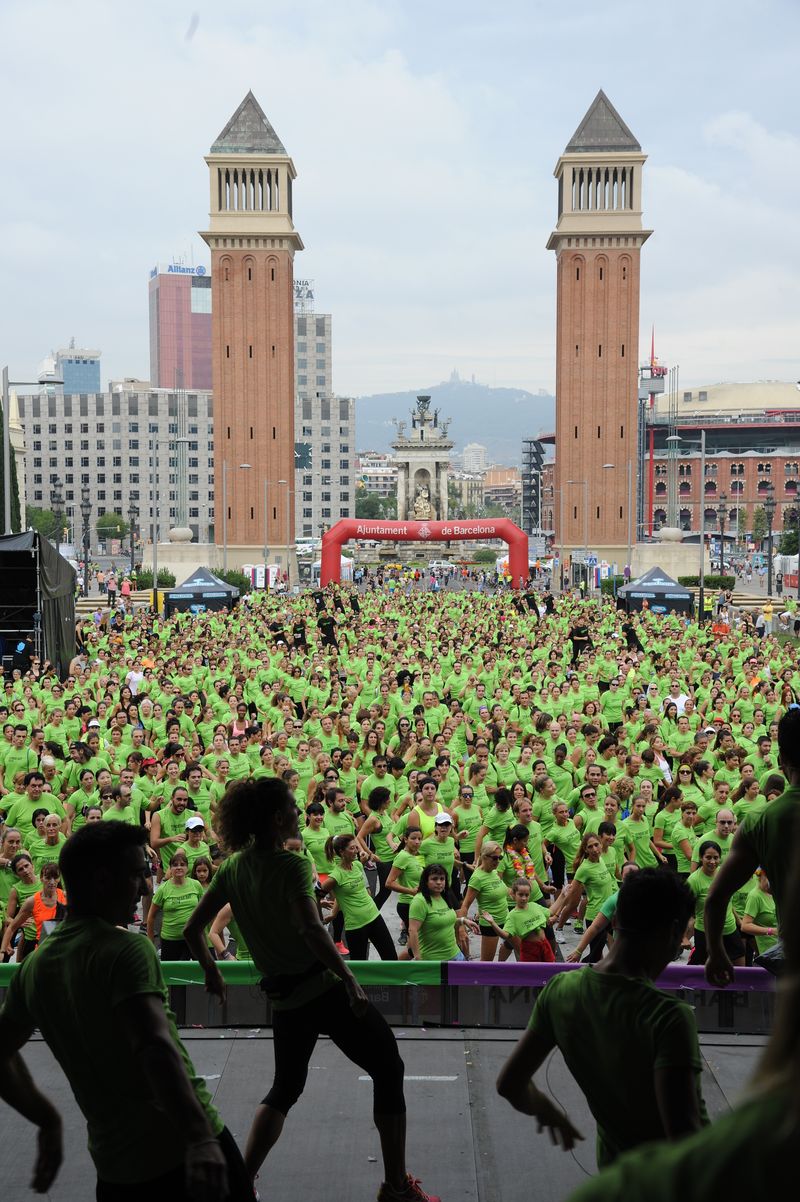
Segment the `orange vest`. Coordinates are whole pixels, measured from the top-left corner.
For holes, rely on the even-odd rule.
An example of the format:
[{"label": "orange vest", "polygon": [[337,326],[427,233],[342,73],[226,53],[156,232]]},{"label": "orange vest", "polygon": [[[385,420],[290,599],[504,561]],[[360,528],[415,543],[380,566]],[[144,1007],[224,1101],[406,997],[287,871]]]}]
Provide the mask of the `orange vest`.
[{"label": "orange vest", "polygon": [[56,889],[56,902],[50,905],[45,902],[41,892],[34,894],[32,915],[36,925],[37,937],[37,944],[40,940],[43,922],[55,919],[58,902],[66,906],[66,896],[62,889]]}]

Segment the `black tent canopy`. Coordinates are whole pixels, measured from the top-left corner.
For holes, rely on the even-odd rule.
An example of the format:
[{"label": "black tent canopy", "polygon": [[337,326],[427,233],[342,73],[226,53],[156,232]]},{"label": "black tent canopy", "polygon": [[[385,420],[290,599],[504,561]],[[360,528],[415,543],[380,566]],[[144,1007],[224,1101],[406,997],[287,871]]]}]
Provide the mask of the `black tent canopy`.
[{"label": "black tent canopy", "polygon": [[[622,586],[617,590],[617,606],[631,612],[648,608],[655,613],[668,613],[672,611],[691,614],[693,610],[693,595],[690,590],[682,586],[658,566],[654,566],[637,579]],[[647,606],[642,605],[646,600]]]},{"label": "black tent canopy", "polygon": [[[66,677],[76,649],[75,628],[75,604],[76,574],[69,562],[60,555],[46,538],[33,530],[0,537],[0,639],[3,657],[15,656],[17,645],[27,643],[25,658],[29,663],[31,650],[43,661],[50,660],[61,678]],[[27,664],[14,662],[14,666],[27,668]]]},{"label": "black tent canopy", "polygon": [[232,607],[238,600],[240,590],[215,576],[208,567],[199,567],[181,585],[166,591],[164,595],[165,617],[175,612],[187,612],[198,613]]}]

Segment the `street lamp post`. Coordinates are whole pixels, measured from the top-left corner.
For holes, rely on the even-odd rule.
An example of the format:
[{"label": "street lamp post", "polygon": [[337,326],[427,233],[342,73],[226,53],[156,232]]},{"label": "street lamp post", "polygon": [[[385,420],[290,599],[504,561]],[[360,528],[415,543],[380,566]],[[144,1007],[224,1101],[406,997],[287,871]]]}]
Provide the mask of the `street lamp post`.
[{"label": "street lamp post", "polygon": [[773,574],[773,524],[776,506],[773,486],[770,485],[765,499],[764,506],[766,516],[768,533],[768,560],[767,593],[769,599],[772,594]]},{"label": "street lamp post", "polygon": [[265,570],[265,589],[266,587],[266,575],[268,559],[268,482],[265,476],[263,484],[263,502],[264,524],[264,545],[263,549]]},{"label": "street lamp post", "polygon": [[[40,386],[41,381],[13,381],[9,379],[8,367],[4,366],[0,375],[0,387],[3,421],[3,466],[4,472],[3,489],[4,511],[4,534],[12,534],[11,505],[11,453],[10,430],[10,391],[11,387],[30,386]],[[63,384],[63,380],[48,380],[49,384]]]},{"label": "street lamp post", "polygon": [[725,529],[728,514],[727,499],[727,495],[724,491],[719,494],[717,509],[717,516],[719,524],[720,538],[719,575],[724,575],[724,561],[725,547],[724,543]]},{"label": "street lamp post", "polygon": [[[632,530],[633,522],[632,513],[635,499],[632,484],[632,478],[633,460],[629,458],[627,462],[627,487],[628,497],[627,530],[627,565],[629,577],[632,577]],[[607,463],[602,465],[604,470],[612,470],[616,468],[616,464],[612,463]]]},{"label": "street lamp post", "polygon": [[294,491],[290,489],[288,480],[279,480],[277,484],[286,486],[286,567],[287,595],[291,588],[291,555],[290,551],[291,531],[291,498]]},{"label": "street lamp post", "polygon": [[80,509],[83,525],[83,558],[84,562],[83,569],[84,578],[83,583],[83,593],[84,597],[88,596],[89,584],[90,525],[91,505],[89,486],[83,485],[81,491]]},{"label": "street lamp post", "polygon": [[59,554],[60,544],[61,529],[63,518],[62,513],[63,499],[60,480],[57,476],[53,481],[51,489],[51,505],[53,510],[55,521],[55,549]]},{"label": "street lamp post", "polygon": [[129,528],[130,550],[130,574],[133,574],[135,566],[135,533],[139,511],[138,507],[131,503],[128,510]]}]

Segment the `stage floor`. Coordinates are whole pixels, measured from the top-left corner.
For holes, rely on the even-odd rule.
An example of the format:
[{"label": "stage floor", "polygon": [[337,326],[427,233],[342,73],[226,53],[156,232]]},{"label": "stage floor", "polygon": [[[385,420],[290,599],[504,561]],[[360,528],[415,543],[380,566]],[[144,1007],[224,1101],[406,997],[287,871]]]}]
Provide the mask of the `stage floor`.
[{"label": "stage floor", "polygon": [[[533,1195],[560,1202],[594,1169],[594,1125],[581,1095],[557,1053],[551,1060],[547,1075],[551,1093],[563,1105],[586,1138],[573,1157],[552,1147],[548,1137],[536,1135],[534,1122],[513,1111],[493,1090],[498,1070],[516,1040],[515,1032],[456,1029],[450,1031],[396,1030],[405,1064],[408,1113],[408,1162],[410,1170],[447,1202],[528,1202]],[[313,1053],[306,1092],[289,1118],[283,1136],[262,1171],[259,1184],[261,1199],[309,1198],[321,1189],[341,1202],[372,1202],[381,1180],[377,1135],[371,1123],[371,1084],[324,1038]],[[182,1032],[197,1071],[205,1076],[223,1119],[242,1145],[255,1107],[270,1085],[273,1047],[269,1030],[186,1030]],[[36,1038],[26,1047],[24,1057],[36,1081],[60,1109],[65,1123],[65,1163],[49,1198],[56,1202],[84,1202],[94,1197],[94,1173],[86,1150],[85,1127],[62,1073],[42,1041]],[[712,1120],[732,1106],[752,1073],[765,1038],[718,1035],[700,1038],[704,1058],[703,1091]],[[27,1189],[34,1153],[34,1129],[0,1101],[0,1175],[4,1197],[13,1202],[35,1196]],[[157,1135],[142,1114],[142,1148]]]}]

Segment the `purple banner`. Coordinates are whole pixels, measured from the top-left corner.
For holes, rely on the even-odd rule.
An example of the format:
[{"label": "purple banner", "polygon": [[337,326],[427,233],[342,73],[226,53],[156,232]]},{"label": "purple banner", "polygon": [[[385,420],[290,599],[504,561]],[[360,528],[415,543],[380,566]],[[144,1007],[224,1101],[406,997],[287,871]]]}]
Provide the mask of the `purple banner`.
[{"label": "purple banner", "polygon": [[[451,962],[447,967],[447,984],[457,986],[492,986],[543,987],[555,973],[580,969],[583,965],[573,964],[519,963],[511,960],[504,962]],[[670,964],[655,983],[658,987],[669,990],[686,989],[717,991],[717,987],[707,984],[702,967],[683,964]],[[776,980],[766,970],[759,968],[735,968],[734,983],[729,988],[739,991],[774,992]]]}]

